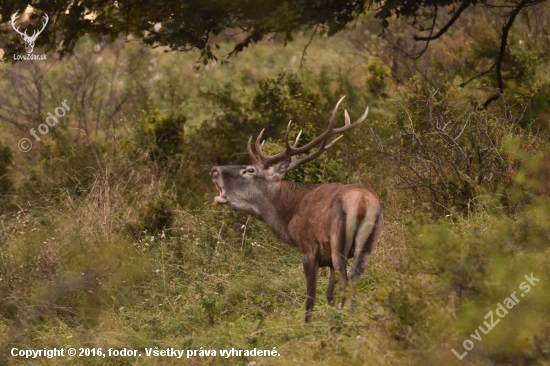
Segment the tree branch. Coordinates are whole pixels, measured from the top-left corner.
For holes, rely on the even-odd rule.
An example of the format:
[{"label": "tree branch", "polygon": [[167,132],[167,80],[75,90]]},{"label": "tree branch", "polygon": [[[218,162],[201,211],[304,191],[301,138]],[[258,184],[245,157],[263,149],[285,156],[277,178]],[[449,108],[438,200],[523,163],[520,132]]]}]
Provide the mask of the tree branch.
[{"label": "tree branch", "polygon": [[463,87],[464,87],[470,83],[472,81],[478,78],[487,74],[492,71],[495,67],[496,65],[496,61],[491,67],[486,70],[482,72],[480,72],[476,75],[470,78],[466,81],[462,83],[458,86]]},{"label": "tree branch", "polygon": [[499,92],[488,99],[483,105],[483,109],[487,109],[488,106],[494,101],[500,98],[504,89],[502,74],[502,65],[504,58],[507,45],[507,40],[509,32],[514,22],[516,17],[523,8],[528,4],[530,0],[522,0],[512,11],[509,16],[508,20],[502,30],[501,41],[500,47],[499,54],[496,64],[496,69],[497,83]]},{"label": "tree branch", "polygon": [[415,42],[416,41],[428,41],[434,40],[439,38],[448,31],[448,30],[456,21],[460,16],[463,11],[467,8],[468,8],[471,3],[471,1],[469,0],[464,1],[453,16],[445,26],[439,30],[439,32],[432,36],[432,35],[424,37],[416,35],[414,35]]},{"label": "tree branch", "polygon": [[310,38],[308,42],[305,46],[303,50],[302,55],[300,61],[300,69],[302,69],[303,63],[305,60],[307,50],[310,45],[311,44],[314,37],[317,32],[318,28],[318,26],[317,25],[312,33]]},{"label": "tree branch", "polygon": [[257,29],[252,29],[251,33],[242,41],[235,45],[234,48],[227,56],[229,58],[236,55],[241,52],[250,45],[259,42],[262,38],[266,34],[270,32],[264,28],[255,28]]}]

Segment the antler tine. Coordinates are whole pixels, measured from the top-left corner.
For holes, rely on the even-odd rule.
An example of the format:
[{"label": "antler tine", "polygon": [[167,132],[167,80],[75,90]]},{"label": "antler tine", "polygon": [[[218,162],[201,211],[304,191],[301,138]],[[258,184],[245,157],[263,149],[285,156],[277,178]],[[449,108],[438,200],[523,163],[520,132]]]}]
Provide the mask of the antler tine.
[{"label": "antler tine", "polygon": [[256,139],[255,146],[256,152],[258,155],[259,160],[262,161],[266,158],[265,155],[263,155],[262,149],[263,143],[261,143],[261,140],[265,129],[262,129]]},{"label": "antler tine", "polygon": [[330,143],[329,144],[325,146],[326,141],[323,141],[323,142],[319,148],[312,154],[305,157],[301,159],[298,159],[294,157],[292,158],[292,162],[286,170],[287,171],[294,169],[299,166],[314,159],[319,156],[330,148],[339,140],[344,136],[340,135]]},{"label": "antler tine", "polygon": [[339,140],[344,136],[340,135],[327,145],[325,147],[326,140],[322,143],[320,147],[312,154],[300,159],[293,157],[292,161],[288,168],[285,170],[288,171],[294,169],[299,166],[316,158],[329,149]]},{"label": "antler tine", "polygon": [[251,135],[247,143],[247,151],[249,155],[255,164],[259,163],[259,161],[257,157],[254,154],[252,150],[252,146],[251,145],[252,141],[252,137]]},{"label": "antler tine", "polygon": [[345,126],[338,128],[334,129],[334,133],[340,133],[344,132],[353,128],[365,120],[368,115],[369,110],[368,106],[363,115],[356,121],[352,124],[350,122],[349,116],[346,109],[345,112],[345,117],[346,119]]},{"label": "antler tine", "polygon": [[343,135],[340,135],[325,147],[325,150],[327,150],[332,147],[335,143],[343,137]]},{"label": "antler tine", "polygon": [[285,171],[289,171],[292,170],[305,163],[315,159],[328,149],[329,148],[325,146],[326,141],[323,141],[318,149],[313,153],[303,158],[299,159],[294,156],[292,156],[292,160],[288,167]]},{"label": "antler tine", "polygon": [[47,24],[49,20],[49,18],[47,14],[45,13],[44,12],[45,22],[43,22],[43,27],[44,29]]},{"label": "antler tine", "polygon": [[[265,141],[260,142],[263,136],[265,129],[261,131],[256,140],[255,146],[258,156],[257,160],[254,156],[253,160],[257,163],[261,163],[265,166],[271,165],[281,161],[293,155],[289,151],[293,148],[291,148],[288,140],[290,131],[291,121],[290,121],[287,126],[285,137],[285,143],[287,148],[285,151],[270,157],[265,156],[262,150]],[[298,140],[294,143],[297,144]]]},{"label": "antler tine", "polygon": [[293,149],[293,155],[297,155],[295,152],[301,153],[306,151],[299,151],[306,148],[311,148],[321,141],[319,148],[312,154],[301,159],[293,157],[291,163],[285,171],[289,171],[301,165],[314,159],[330,148],[335,145],[335,143],[343,137],[343,134],[337,137],[327,145],[326,144],[327,139],[331,136],[338,133],[342,133],[353,128],[366,119],[369,109],[367,107],[363,115],[356,121],[352,124],[347,110],[344,110],[345,120],[345,125],[340,128],[333,128],[335,116],[339,105],[343,98],[341,98],[337,104],[332,116],[328,129],[321,135],[305,146],[299,149]]},{"label": "antler tine", "polygon": [[[255,145],[256,151],[258,155],[258,159],[254,159],[256,163],[261,163],[265,166],[268,166],[278,162],[289,156],[286,151],[283,152],[270,157],[265,156],[262,150],[265,141],[260,142],[263,136],[265,129],[263,129],[257,137]],[[288,146],[288,132],[290,128],[290,122],[287,130],[286,140]]]},{"label": "antler tine", "polygon": [[351,125],[350,124],[350,119],[349,115],[347,111],[347,109],[344,110],[345,118],[345,126]]},{"label": "antler tine", "polygon": [[289,136],[292,120],[290,120],[287,126],[287,128],[285,134],[285,143],[287,151],[290,149],[291,149],[291,147],[289,143]]},{"label": "antler tine", "polygon": [[338,101],[333,111],[329,126],[333,126],[335,121],[336,115],[339,107],[342,101],[344,100],[345,96],[341,96],[343,97]]},{"label": "antler tine", "polygon": [[41,30],[38,32],[41,33],[43,31],[48,23],[49,19],[48,15],[45,12],[44,15],[45,21],[43,22],[43,26]]},{"label": "antler tine", "polygon": [[304,130],[300,130],[295,140],[293,147],[296,148],[298,144],[300,138],[303,131]]}]

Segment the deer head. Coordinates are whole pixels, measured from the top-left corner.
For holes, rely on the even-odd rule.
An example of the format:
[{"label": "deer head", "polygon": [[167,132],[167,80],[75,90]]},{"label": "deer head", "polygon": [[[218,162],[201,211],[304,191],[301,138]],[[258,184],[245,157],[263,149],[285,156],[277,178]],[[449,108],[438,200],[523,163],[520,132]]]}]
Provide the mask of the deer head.
[{"label": "deer head", "polygon": [[[289,141],[289,135],[292,121],[288,123],[285,138],[286,150],[273,156],[266,156],[263,152],[263,145],[265,141],[262,141],[264,130],[257,136],[255,143],[256,155],[252,150],[252,137],[248,138],[247,151],[254,164],[247,166],[224,166],[212,168],[211,173],[214,182],[220,193],[214,200],[219,204],[227,204],[233,208],[247,213],[257,217],[261,216],[262,205],[276,189],[286,172],[295,169],[301,165],[315,159],[335,144],[343,135],[337,137],[329,143],[329,138],[333,136],[350,130],[365,120],[368,114],[368,107],[362,116],[352,124],[347,110],[344,111],[345,119],[345,125],[339,128],[334,127],[338,109],[344,98],[343,96],[337,103],[327,128],[323,133],[302,147],[297,147],[302,131],[300,131],[292,145]],[[297,156],[308,152],[317,147],[316,151],[302,158],[297,158]]]},{"label": "deer head", "polygon": [[39,31],[35,30],[31,36],[27,35],[26,30],[23,34],[20,30],[19,32],[19,27],[15,28],[15,22],[18,17],[18,12],[17,10],[12,19],[12,27],[16,32],[22,36],[25,43],[25,49],[28,54],[32,53],[34,48],[35,42],[38,36],[45,28],[49,20],[48,15],[44,13],[45,20],[42,27]]}]

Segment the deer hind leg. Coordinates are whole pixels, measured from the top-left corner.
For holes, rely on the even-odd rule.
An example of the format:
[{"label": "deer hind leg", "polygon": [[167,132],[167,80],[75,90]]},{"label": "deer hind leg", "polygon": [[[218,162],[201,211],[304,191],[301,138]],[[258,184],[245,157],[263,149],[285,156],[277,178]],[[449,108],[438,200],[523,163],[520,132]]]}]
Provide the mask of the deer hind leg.
[{"label": "deer hind leg", "polygon": [[346,235],[346,215],[343,214],[337,229],[330,238],[332,265],[331,278],[333,285],[338,284],[339,295],[338,310],[342,309],[345,302],[345,290],[346,292],[348,278],[347,273],[347,262],[346,247],[348,247]]},{"label": "deer hind leg", "polygon": [[351,273],[351,281],[355,280],[359,278],[366,268],[369,262],[370,256],[375,247],[378,240],[379,239],[383,224],[383,216],[381,211],[376,217],[371,219],[367,216],[363,222],[358,227],[355,239],[356,243],[354,256],[355,260]]},{"label": "deer hind leg", "polygon": [[318,263],[317,252],[303,254],[303,263],[304,273],[306,278],[307,288],[306,311],[305,321],[306,323],[310,322],[313,313],[313,309],[315,304],[318,270],[319,265]]},{"label": "deer hind leg", "polygon": [[[369,262],[370,256],[375,247],[378,240],[379,239],[383,224],[383,219],[382,212],[380,212],[374,221],[365,219],[358,228],[355,239],[356,250],[354,255],[355,259],[350,275],[352,283],[359,278],[366,268]],[[350,300],[350,313],[353,313],[353,296]]]}]

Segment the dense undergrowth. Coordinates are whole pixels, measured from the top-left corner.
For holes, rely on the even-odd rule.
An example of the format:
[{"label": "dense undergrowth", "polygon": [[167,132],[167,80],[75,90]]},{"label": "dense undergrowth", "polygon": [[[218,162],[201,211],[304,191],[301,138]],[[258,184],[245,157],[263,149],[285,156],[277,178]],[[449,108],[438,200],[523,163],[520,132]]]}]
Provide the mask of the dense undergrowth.
[{"label": "dense undergrowth", "polygon": [[[65,98],[64,87],[99,79],[98,91],[73,95],[74,115],[50,131],[27,155],[10,148],[27,131],[3,128],[0,155],[0,364],[23,364],[29,361],[10,356],[11,348],[89,347],[143,349],[150,347],[186,349],[277,349],[280,357],[197,357],[185,361],[190,364],[274,364],[433,365],[466,363],[473,365],[546,365],[550,363],[550,201],[550,152],[547,129],[540,115],[545,107],[544,71],[530,93],[509,93],[487,110],[477,110],[480,94],[490,88],[481,82],[458,88],[449,83],[437,87],[415,78],[404,88],[392,84],[389,71],[373,53],[368,64],[352,67],[352,57],[337,51],[343,40],[329,42],[334,49],[328,54],[323,43],[311,45],[313,65],[302,70],[287,66],[284,60],[301,54],[300,47],[273,50],[271,45],[259,45],[233,64],[193,72],[186,56],[145,51],[133,44],[114,43],[98,54],[90,40],[84,40],[77,51],[87,56],[54,66],[47,81],[53,94],[46,109]],[[246,140],[266,127],[268,153],[279,151],[287,121],[293,119],[293,135],[303,128],[305,142],[325,128],[331,109],[342,94],[353,119],[370,105],[369,121],[351,132],[324,156],[287,175],[288,180],[310,183],[361,183],[374,189],[384,202],[386,223],[380,243],[365,274],[352,289],[356,297],[355,313],[339,312],[325,304],[328,271],[322,269],[315,315],[311,325],[303,325],[305,286],[299,253],[275,240],[262,224],[213,203],[214,190],[207,173],[213,164],[248,163]],[[33,360],[37,364],[181,364],[174,358],[61,358]],[[519,300],[487,335],[487,314],[496,311],[514,291]],[[20,76],[29,70],[16,64],[9,71]],[[532,283],[528,293],[521,286],[531,276],[541,281]],[[109,95],[108,103],[94,98],[98,95]],[[142,86],[137,72],[150,81]],[[91,103],[80,111],[80,99]],[[127,100],[116,112],[116,102]]]}]

